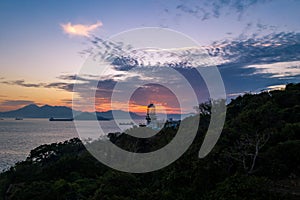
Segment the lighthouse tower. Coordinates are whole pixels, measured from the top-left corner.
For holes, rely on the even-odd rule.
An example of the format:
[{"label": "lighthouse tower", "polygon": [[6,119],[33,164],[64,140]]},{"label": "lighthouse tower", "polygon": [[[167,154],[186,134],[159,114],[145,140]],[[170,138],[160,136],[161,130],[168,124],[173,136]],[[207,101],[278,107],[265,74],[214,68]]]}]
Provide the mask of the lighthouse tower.
[{"label": "lighthouse tower", "polygon": [[155,122],[157,119],[155,107],[156,106],[152,103],[150,103],[147,108],[147,115],[146,117],[147,125],[150,125],[151,122]]}]

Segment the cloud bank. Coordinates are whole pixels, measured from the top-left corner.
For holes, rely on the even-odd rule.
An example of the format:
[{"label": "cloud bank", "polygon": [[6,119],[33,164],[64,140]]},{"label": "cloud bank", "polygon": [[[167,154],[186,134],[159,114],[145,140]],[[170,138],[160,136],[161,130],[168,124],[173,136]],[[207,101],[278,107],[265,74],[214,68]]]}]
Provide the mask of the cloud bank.
[{"label": "cloud bank", "polygon": [[300,75],[300,61],[293,61],[291,62],[279,62],[271,64],[251,65],[245,67],[245,68],[249,68],[256,69],[256,71],[252,74],[266,74],[270,76],[272,78],[284,78],[288,79],[289,77],[298,76]]},{"label": "cloud bank", "polygon": [[[4,80],[0,83],[25,87],[52,88],[73,92],[75,80],[80,93],[79,98],[87,99],[89,91],[96,87],[96,102],[99,108],[109,108],[111,96],[116,84],[121,82],[127,86],[154,80],[158,80],[161,85],[168,83],[181,87],[182,81],[176,77],[165,73],[164,68],[172,68],[182,75],[187,79],[194,90],[196,91],[198,99],[207,101],[208,95],[206,86],[200,74],[198,74],[196,68],[201,68],[200,71],[205,70],[211,65],[203,65],[203,63],[199,63],[197,58],[205,51],[209,58],[214,60],[213,64],[218,67],[222,76],[227,92],[229,98],[250,92],[258,92],[273,89],[290,82],[300,82],[300,72],[299,68],[300,62],[300,34],[295,32],[272,34],[262,37],[252,37],[245,39],[236,38],[232,40],[217,41],[208,46],[199,48],[195,47],[180,49],[159,50],[157,49],[148,49],[141,51],[134,50],[123,44],[116,44],[97,38],[92,37],[88,38],[91,42],[93,50],[88,50],[84,52],[95,57],[95,61],[101,57],[109,63],[110,67],[106,74],[100,77],[93,74],[87,74],[79,76],[71,74],[63,75],[59,76],[57,81],[49,83],[28,83],[23,80],[6,81]],[[165,95],[167,92],[157,85],[140,89],[132,100],[137,107],[149,99],[152,101],[161,99],[162,102],[169,102],[168,106],[174,108],[176,103],[172,95]],[[183,96],[189,96],[183,88],[182,90]],[[160,92],[152,92],[156,90]],[[201,59],[202,62],[206,59]]]}]

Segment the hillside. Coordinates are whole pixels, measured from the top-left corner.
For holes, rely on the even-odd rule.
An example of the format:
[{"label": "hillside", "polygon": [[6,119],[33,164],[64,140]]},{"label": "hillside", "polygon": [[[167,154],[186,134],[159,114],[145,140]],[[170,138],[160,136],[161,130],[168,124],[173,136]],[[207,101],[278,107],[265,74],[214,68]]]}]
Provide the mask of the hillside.
[{"label": "hillside", "polygon": [[[240,200],[291,199],[300,199],[300,193],[300,106],[300,84],[288,84],[285,90],[266,92],[258,94],[246,94],[235,99],[228,105],[225,125],[221,136],[213,151],[203,159],[198,159],[198,152],[201,145],[210,120],[209,103],[198,105],[209,111],[200,113],[200,119],[198,133],[192,145],[183,156],[166,168],[151,173],[139,174],[122,173],[111,169],[102,164],[89,154],[80,140],[75,138],[67,142],[48,145],[43,145],[32,150],[26,161],[18,163],[8,171],[0,174],[0,198],[7,199],[88,199],[121,200],[141,199],[146,200],[201,200],[236,199]],[[149,152],[160,148],[172,140],[176,133],[176,129],[166,128],[156,135],[148,139],[139,139],[123,134],[109,134],[109,139],[118,146],[133,152]],[[193,121],[193,116],[184,120]],[[138,129],[141,133],[147,129]],[[106,141],[98,141],[99,145]]]}]

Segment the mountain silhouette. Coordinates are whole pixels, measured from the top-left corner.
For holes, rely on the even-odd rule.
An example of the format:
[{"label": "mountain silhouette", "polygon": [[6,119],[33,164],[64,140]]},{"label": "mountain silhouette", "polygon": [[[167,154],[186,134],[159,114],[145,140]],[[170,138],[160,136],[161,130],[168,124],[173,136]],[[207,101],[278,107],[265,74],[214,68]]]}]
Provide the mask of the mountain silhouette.
[{"label": "mountain silhouette", "polygon": [[35,104],[31,104],[16,110],[4,112],[0,112],[0,116],[3,117],[9,117],[7,118],[14,117],[33,118],[48,118],[53,117],[66,118],[70,118],[73,116],[72,109],[68,107],[62,106],[53,106],[45,105],[40,107]]},{"label": "mountain silhouette", "polygon": [[[64,106],[51,106],[49,105],[39,106],[35,104],[30,104],[19,109],[5,112],[0,112],[0,117],[5,118],[13,118],[17,117],[28,118],[52,118],[50,117],[57,118],[73,118],[73,111],[71,108]],[[95,114],[94,112],[87,112],[75,111],[74,109],[75,119],[82,120],[91,120],[96,119]],[[109,120],[113,119],[113,112],[114,111],[108,111],[104,112],[96,112],[97,118],[99,120]],[[127,115],[126,111],[116,110],[114,113],[116,113],[118,118],[125,118]],[[130,116],[134,119],[139,119],[143,118],[143,117],[135,113],[131,112],[130,111]]]}]

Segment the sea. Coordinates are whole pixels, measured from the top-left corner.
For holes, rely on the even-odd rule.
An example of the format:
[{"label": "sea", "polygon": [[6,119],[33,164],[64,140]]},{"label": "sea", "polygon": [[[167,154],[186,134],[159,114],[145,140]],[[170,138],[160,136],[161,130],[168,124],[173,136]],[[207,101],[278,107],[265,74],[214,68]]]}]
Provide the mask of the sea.
[{"label": "sea", "polygon": [[[65,141],[75,137],[79,137],[83,140],[87,140],[90,139],[90,135],[84,135],[84,134],[81,128],[80,128],[78,132],[78,125],[76,127],[74,122],[70,121],[50,121],[47,119],[25,119],[21,120],[9,119],[0,120],[0,172],[7,170],[17,162],[25,160],[28,155],[29,155],[31,150],[43,144],[48,144]],[[118,124],[113,120],[109,121],[80,121],[80,125],[79,127],[94,127],[97,122],[103,131],[99,131],[96,136],[104,136],[109,133],[116,132],[121,132],[133,126],[129,124],[116,125]],[[120,122],[124,123],[128,122],[120,120]]]}]

